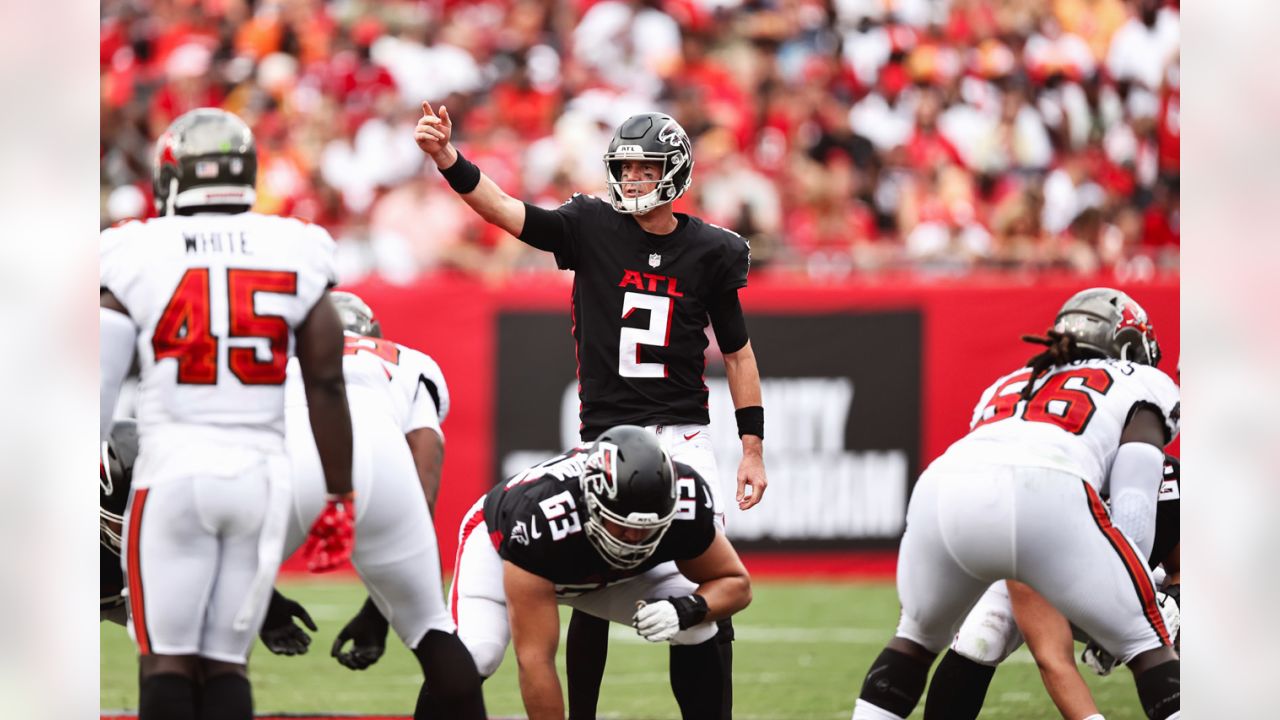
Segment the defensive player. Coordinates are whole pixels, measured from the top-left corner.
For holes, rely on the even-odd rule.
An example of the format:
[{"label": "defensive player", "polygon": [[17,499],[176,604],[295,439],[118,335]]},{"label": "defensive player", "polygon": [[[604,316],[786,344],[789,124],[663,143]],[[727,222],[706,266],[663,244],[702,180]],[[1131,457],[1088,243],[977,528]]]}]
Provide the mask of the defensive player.
[{"label": "defensive player", "polygon": [[514,641],[522,696],[530,720],[564,720],[565,711],[554,661],[559,638],[558,602],[599,618],[632,625],[649,642],[670,642],[670,679],[684,719],[720,718],[724,712],[724,668],[718,646],[716,621],[742,610],[751,601],[750,580],[734,549],[715,524],[709,486],[691,466],[672,461],[655,436],[635,425],[606,429],[589,448],[576,448],[523,472],[483,496],[463,518],[450,602],[459,632],[486,678],[496,671],[509,643]]},{"label": "defensive player", "polygon": [[[1015,581],[998,581],[987,590],[969,614],[930,680],[925,713],[960,720],[977,719],[997,666],[1010,656],[1025,640],[1038,665],[1044,684],[1062,715],[1069,720],[1096,720],[1102,717],[1077,667],[1073,650],[1074,634],[1066,619],[1032,589]],[[1158,500],[1155,536],[1149,564],[1155,571],[1159,565],[1166,582],[1156,582],[1161,608],[1177,649],[1180,622],[1178,607],[1180,592],[1178,567],[1180,474],[1178,458],[1166,454]],[[1090,640],[1082,659],[1100,674],[1106,675],[1119,662]]]},{"label": "defensive player", "polygon": [[196,109],[176,119],[157,142],[153,178],[158,218],[125,224],[102,232],[100,262],[101,440],[106,440],[119,388],[137,350],[141,371],[137,416],[140,447],[122,534],[130,632],[140,652],[140,718],[252,718],[252,698],[244,664],[262,621],[281,558],[289,500],[289,469],[284,444],[284,385],[288,358],[296,351],[310,405],[310,421],[321,446],[328,503],[313,529],[308,551],[318,565],[341,561],[350,552],[351,430],[342,374],[342,329],[324,290],[334,281],[333,241],[323,229],[296,220],[252,214],[257,160],[253,134],[240,118],[218,109]]},{"label": "defensive player", "polygon": [[[897,633],[869,670],[853,713],[854,720],[908,717],[922,694],[930,665],[985,589],[994,581],[1009,578],[1029,585],[1133,671],[1140,700],[1149,718],[1163,719],[1179,716],[1179,666],[1143,556],[1151,550],[1165,445],[1177,435],[1180,415],[1177,386],[1158,369],[1159,347],[1145,311],[1124,293],[1102,287],[1077,293],[1064,304],[1046,338],[1027,338],[1049,346],[1023,369],[997,380],[984,394],[975,412],[970,434],[955,443],[923,473],[913,492],[899,558],[898,589],[903,610]],[[1110,515],[1098,494],[1105,482],[1111,493]],[[1131,532],[1127,539],[1112,522],[1113,517]]]},{"label": "defensive player", "polygon": [[[415,719],[483,720],[485,713],[478,673],[445,607],[435,532],[429,509],[437,491],[444,444],[439,424],[448,411],[448,390],[439,367],[429,356],[380,337],[381,332],[368,305],[352,293],[334,292],[329,294],[346,328],[343,370],[353,426],[356,538],[351,561],[370,593],[371,612],[390,619],[390,625],[419,661],[424,677],[414,713]],[[322,508],[324,494],[321,459],[307,419],[307,402],[294,366],[291,362],[287,387],[286,414],[287,442],[294,470],[293,510],[289,519],[286,554],[301,546],[308,523]],[[333,654],[350,667],[350,658],[339,650],[345,638],[340,634]]]},{"label": "defensive player", "polygon": [[[619,125],[604,156],[608,201],[577,193],[553,212],[510,197],[451,145],[453,123],[445,106],[437,115],[426,101],[414,137],[453,188],[481,217],[535,248],[553,253],[560,268],[575,271],[572,299],[572,332],[578,350],[581,441],[591,443],[606,428],[623,423],[642,426],[655,433],[674,460],[690,465],[709,482],[718,515],[724,512],[708,425],[708,390],[703,380],[707,324],[713,327],[724,361],[743,451],[737,475],[736,502],[744,511],[760,501],[767,484],[762,455],[763,423],[759,374],[738,295],[746,285],[750,258],[748,242],[737,234],[674,210],[671,205],[691,184],[694,161],[690,139],[676,120],[662,113],[635,114]],[[596,697],[604,666],[608,627],[575,612],[568,639],[570,705],[575,720],[594,718]],[[725,662],[731,662],[732,626],[725,622],[722,637]]]}]

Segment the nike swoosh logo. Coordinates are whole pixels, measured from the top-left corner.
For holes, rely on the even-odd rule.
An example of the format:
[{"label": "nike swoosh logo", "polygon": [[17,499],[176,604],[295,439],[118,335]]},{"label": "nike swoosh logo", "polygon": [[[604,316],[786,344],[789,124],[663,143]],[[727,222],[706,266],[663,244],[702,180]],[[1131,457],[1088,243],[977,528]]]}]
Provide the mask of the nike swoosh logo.
[{"label": "nike swoosh logo", "polygon": [[687,435],[683,436],[686,441],[688,441],[699,435],[701,431],[695,431],[694,433]]}]

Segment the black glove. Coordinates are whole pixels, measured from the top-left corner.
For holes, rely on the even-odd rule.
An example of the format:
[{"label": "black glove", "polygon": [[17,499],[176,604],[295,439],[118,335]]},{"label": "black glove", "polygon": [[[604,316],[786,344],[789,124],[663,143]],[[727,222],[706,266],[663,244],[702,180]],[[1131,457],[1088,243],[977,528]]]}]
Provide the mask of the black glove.
[{"label": "black glove", "polygon": [[1180,609],[1181,602],[1180,601],[1180,583],[1176,583],[1168,586],[1161,591],[1173,599]]},{"label": "black glove", "polygon": [[293,618],[297,618],[314,633],[318,628],[303,606],[297,602],[283,596],[278,590],[274,590],[260,634],[260,639],[271,653],[288,656],[306,654],[312,639],[304,630],[293,623]]},{"label": "black glove", "polygon": [[[331,650],[331,654],[342,665],[353,670],[363,670],[375,663],[385,651],[388,628],[389,624],[373,603],[371,599],[367,599],[359,612],[346,625],[337,636]],[[342,647],[348,639],[354,644],[349,651],[343,651]]]}]

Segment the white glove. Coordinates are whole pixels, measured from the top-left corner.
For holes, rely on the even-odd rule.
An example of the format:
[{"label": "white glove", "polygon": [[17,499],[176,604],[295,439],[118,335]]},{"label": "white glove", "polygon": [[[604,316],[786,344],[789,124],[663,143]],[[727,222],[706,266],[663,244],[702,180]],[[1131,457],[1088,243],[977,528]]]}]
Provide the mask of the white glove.
[{"label": "white glove", "polygon": [[1118,660],[1094,641],[1091,640],[1086,646],[1081,656],[1081,661],[1093,670],[1100,676],[1107,676],[1119,664]]},{"label": "white glove", "polygon": [[651,603],[637,601],[637,611],[633,617],[633,625],[640,636],[651,642],[667,642],[680,631],[679,616],[675,606],[669,601],[663,600]]},{"label": "white glove", "polygon": [[1180,608],[1176,598],[1158,590],[1157,595],[1157,603],[1160,608],[1170,638],[1174,643],[1176,649],[1180,644]]}]

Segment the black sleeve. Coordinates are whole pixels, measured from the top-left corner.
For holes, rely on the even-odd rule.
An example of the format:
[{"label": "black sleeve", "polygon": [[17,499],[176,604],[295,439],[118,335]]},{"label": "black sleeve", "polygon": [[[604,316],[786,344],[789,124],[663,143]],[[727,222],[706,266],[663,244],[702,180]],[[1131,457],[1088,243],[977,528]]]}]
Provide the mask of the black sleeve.
[{"label": "black sleeve", "polygon": [[520,240],[537,249],[554,253],[559,269],[576,269],[578,262],[577,243],[578,235],[576,226],[588,203],[585,196],[577,193],[555,210],[547,210],[525,202],[526,219],[519,235]]},{"label": "black sleeve", "polygon": [[744,316],[737,290],[732,289],[714,297],[708,308],[709,317],[721,352],[725,354],[736,352],[745,346],[749,339]]},{"label": "black sleeve", "polygon": [[747,277],[750,265],[750,249],[748,241],[735,233],[725,231],[725,249],[722,257],[718,283],[715,292],[719,294],[732,290],[736,290],[747,285]]}]

